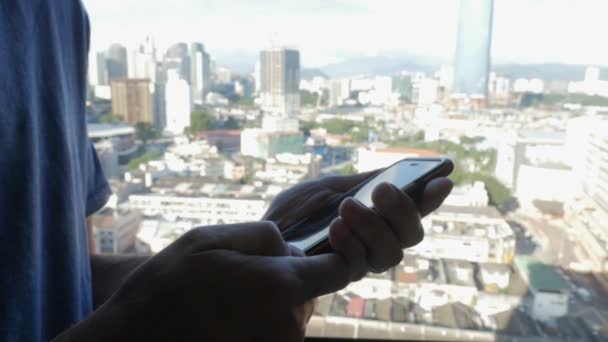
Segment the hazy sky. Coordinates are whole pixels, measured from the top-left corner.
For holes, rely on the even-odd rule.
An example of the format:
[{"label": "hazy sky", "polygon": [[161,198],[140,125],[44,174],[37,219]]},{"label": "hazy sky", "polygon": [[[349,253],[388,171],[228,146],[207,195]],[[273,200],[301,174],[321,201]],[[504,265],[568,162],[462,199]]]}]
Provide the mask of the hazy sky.
[{"label": "hazy sky", "polygon": [[[154,37],[161,51],[175,41],[202,41],[210,53],[219,55],[243,53],[250,54],[262,48],[273,45],[289,45],[300,49],[304,66],[317,66],[339,61],[346,56],[358,54],[408,53],[450,58],[453,54],[456,36],[458,0],[208,0],[83,0],[91,18],[93,48],[99,50],[116,41],[131,45],[140,42],[148,33]],[[608,0],[495,0],[493,55],[496,59],[518,62],[560,62],[582,64],[608,64],[608,21]]]}]

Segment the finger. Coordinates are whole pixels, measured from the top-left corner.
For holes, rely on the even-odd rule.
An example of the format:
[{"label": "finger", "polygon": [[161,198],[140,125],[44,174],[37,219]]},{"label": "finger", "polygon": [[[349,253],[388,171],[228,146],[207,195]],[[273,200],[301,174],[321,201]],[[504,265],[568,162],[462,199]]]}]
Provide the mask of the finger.
[{"label": "finger", "polygon": [[450,193],[453,187],[452,181],[447,178],[442,177],[433,180],[429,182],[426,186],[422,196],[421,201],[419,208],[420,213],[423,217],[435,210],[440,206]]},{"label": "finger", "polygon": [[340,206],[340,216],[353,233],[362,243],[366,247],[367,253],[367,261],[370,269],[377,272],[381,272],[399,263],[402,259],[403,255],[403,251],[398,239],[386,222],[379,214],[372,209],[366,207],[359,202],[351,198],[347,198]]},{"label": "finger", "polygon": [[375,209],[381,217],[385,219],[389,226],[400,242],[402,248],[407,248],[418,244],[424,238],[424,233],[417,207],[414,202],[407,194],[388,183],[380,183],[374,190],[372,194],[372,199]]},{"label": "finger", "polygon": [[341,290],[349,284],[350,280],[349,264],[345,257],[336,253],[329,253],[306,257],[292,257],[284,258],[284,262],[288,264],[289,268],[294,272],[297,290],[294,296],[295,303],[303,303],[314,298]]},{"label": "finger", "polygon": [[367,262],[366,249],[359,239],[354,236],[347,225],[344,222],[342,218],[338,217],[330,224],[329,240],[332,247],[335,252],[340,254],[345,257],[349,265],[350,281],[357,281],[364,277],[367,272],[368,268]]},{"label": "finger", "polygon": [[290,255],[290,251],[288,245],[283,239],[279,230],[275,224],[269,221],[263,221],[259,222],[231,225],[226,225],[196,228],[190,231],[183,236],[187,244],[192,245],[195,252],[213,249],[221,249],[237,251],[244,254],[267,256],[281,256]]},{"label": "finger", "polygon": [[383,169],[377,169],[377,170],[346,176],[329,176],[321,179],[320,181],[332,189],[339,192],[344,192],[348,191],[379,173]]}]

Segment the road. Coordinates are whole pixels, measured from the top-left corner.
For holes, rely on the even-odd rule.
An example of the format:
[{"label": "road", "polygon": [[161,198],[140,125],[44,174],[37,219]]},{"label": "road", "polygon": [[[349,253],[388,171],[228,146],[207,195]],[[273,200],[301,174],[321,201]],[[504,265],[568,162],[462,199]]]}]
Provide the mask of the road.
[{"label": "road", "polygon": [[[508,218],[512,227],[519,225],[523,231],[523,238],[518,238],[518,249],[523,248],[522,254],[532,255],[536,257],[540,260],[548,264],[558,265],[567,268],[573,262],[580,262],[579,257],[580,253],[576,250],[581,248],[578,243],[574,240],[564,228],[555,225],[541,218],[537,218],[521,213],[510,214]],[[537,246],[531,251],[531,246],[528,246],[526,240]],[[517,235],[517,228],[514,229]],[[520,248],[519,243],[523,243]],[[525,253],[530,251],[533,253]]]}]

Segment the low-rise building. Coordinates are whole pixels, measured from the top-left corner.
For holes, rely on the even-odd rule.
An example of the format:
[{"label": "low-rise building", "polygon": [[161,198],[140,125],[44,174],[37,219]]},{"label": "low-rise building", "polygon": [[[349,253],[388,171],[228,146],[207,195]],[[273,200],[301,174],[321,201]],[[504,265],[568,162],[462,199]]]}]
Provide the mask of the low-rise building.
[{"label": "low-rise building", "polygon": [[484,291],[494,293],[503,290],[507,289],[510,283],[511,273],[511,269],[508,265],[504,264],[488,263],[483,263],[478,265],[478,280]]},{"label": "low-rise building", "polygon": [[560,275],[553,267],[546,265],[531,257],[517,257],[515,260],[515,267],[525,281],[527,282],[532,300],[531,314],[533,318],[542,321],[550,321],[566,315],[568,311],[568,306],[569,292],[567,284]]},{"label": "low-rise building", "polygon": [[203,225],[226,224],[260,220],[269,203],[283,188],[264,185],[260,186],[216,183],[207,183],[208,180],[187,178],[187,180],[173,179],[160,179],[151,189],[151,193],[129,196],[129,203],[131,208],[140,210],[146,216],[151,217],[160,216],[169,221],[194,220]]},{"label": "low-rise building", "polygon": [[491,262],[496,263],[511,263],[515,254],[515,236],[511,228],[494,207],[465,207],[444,206],[422,220],[425,228],[425,239],[418,245],[410,249],[415,253],[428,258],[449,258],[465,260],[472,262],[485,263]]},{"label": "low-rise building", "polygon": [[90,223],[92,225],[95,245],[95,252],[103,254],[129,254],[136,253],[136,236],[139,230],[142,219],[142,214],[135,210],[105,208],[92,216]]}]

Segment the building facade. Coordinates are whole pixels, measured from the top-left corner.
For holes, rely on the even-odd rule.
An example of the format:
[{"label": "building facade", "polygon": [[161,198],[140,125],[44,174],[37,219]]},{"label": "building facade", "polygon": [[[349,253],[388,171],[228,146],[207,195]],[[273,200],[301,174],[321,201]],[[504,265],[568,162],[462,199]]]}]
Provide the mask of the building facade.
[{"label": "building facade", "polygon": [[458,28],[457,43],[454,64],[455,77],[454,82],[454,93],[472,96],[477,96],[486,97],[488,90],[488,79],[490,68],[490,57],[492,33],[494,0],[461,0],[460,4]]},{"label": "building facade", "polygon": [[281,113],[291,115],[299,111],[300,103],[299,84],[300,86],[300,54],[298,50],[285,48],[275,48],[266,50],[260,52],[260,94],[263,108],[267,111],[274,113]]},{"label": "building facade", "polygon": [[190,88],[187,82],[180,78],[178,70],[173,69],[168,71],[167,76],[168,74],[165,90],[165,96],[166,130],[174,134],[182,134],[185,128],[190,126],[191,116],[191,97]]},{"label": "building facade", "polygon": [[205,95],[209,92],[210,88],[211,62],[210,55],[206,52],[203,44],[195,42],[191,44],[190,51],[190,75],[191,97],[194,104],[203,104],[205,101]]},{"label": "building facade", "polygon": [[116,79],[112,81],[112,110],[114,114],[119,116],[125,121],[131,125],[139,123],[145,123],[154,124],[154,101],[153,97],[154,87],[148,79],[122,79]]}]

